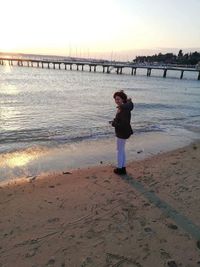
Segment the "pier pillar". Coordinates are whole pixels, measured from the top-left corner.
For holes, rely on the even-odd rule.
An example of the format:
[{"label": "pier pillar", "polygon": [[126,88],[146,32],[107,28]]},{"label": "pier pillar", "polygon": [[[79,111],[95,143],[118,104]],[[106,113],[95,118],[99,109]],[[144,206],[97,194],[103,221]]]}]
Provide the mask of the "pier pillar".
[{"label": "pier pillar", "polygon": [[96,72],[96,66],[94,66],[94,72]]},{"label": "pier pillar", "polygon": [[48,61],[48,70],[50,67],[50,65]]},{"label": "pier pillar", "polygon": [[77,72],[79,69],[79,65],[77,63]]},{"label": "pier pillar", "polygon": [[31,67],[33,67],[33,62],[31,60]]},{"label": "pier pillar", "polygon": [[165,69],[163,74],[163,78],[166,78],[167,70],[168,69]]},{"label": "pier pillar", "polygon": [[151,68],[148,68],[147,71],[147,77],[150,77],[151,73]]},{"label": "pier pillar", "polygon": [[70,64],[70,70],[72,70],[72,64]]},{"label": "pier pillar", "polygon": [[39,62],[37,62],[37,66],[39,69]]},{"label": "pier pillar", "polygon": [[42,63],[42,68],[44,68],[43,61]]},{"label": "pier pillar", "polygon": [[65,70],[67,70],[67,64],[63,64],[65,65]]},{"label": "pier pillar", "polygon": [[91,65],[89,65],[89,70],[91,73]]},{"label": "pier pillar", "polygon": [[131,71],[131,75],[133,75],[133,72],[134,68],[132,68]]},{"label": "pier pillar", "polygon": [[105,71],[105,67],[103,65],[103,74]]},{"label": "pier pillar", "polygon": [[122,74],[122,70],[123,68],[121,66],[120,70],[120,74]]},{"label": "pier pillar", "polygon": [[117,66],[117,70],[116,71],[118,75],[119,73],[119,68]]},{"label": "pier pillar", "polygon": [[59,63],[59,69],[61,69],[61,63]]},{"label": "pier pillar", "polygon": [[184,71],[182,69],[180,79],[184,78],[183,77],[183,75]]},{"label": "pier pillar", "polygon": [[82,71],[84,71],[84,65],[82,65]]},{"label": "pier pillar", "polygon": [[53,63],[53,69],[55,69],[55,63]]},{"label": "pier pillar", "polygon": [[134,75],[136,75],[136,69],[138,68],[135,68],[134,71]]},{"label": "pier pillar", "polygon": [[109,66],[107,68],[107,73],[110,73]]},{"label": "pier pillar", "polygon": [[199,81],[200,79],[200,72],[199,70],[198,79]]}]

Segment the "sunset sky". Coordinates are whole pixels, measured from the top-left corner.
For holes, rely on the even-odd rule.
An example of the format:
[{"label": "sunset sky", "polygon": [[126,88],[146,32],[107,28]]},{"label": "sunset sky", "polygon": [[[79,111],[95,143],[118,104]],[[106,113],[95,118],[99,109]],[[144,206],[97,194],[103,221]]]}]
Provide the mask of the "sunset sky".
[{"label": "sunset sky", "polygon": [[180,48],[185,49],[200,49],[200,21],[199,17],[200,5],[200,0],[192,0],[188,1],[176,0],[98,0],[2,0],[0,22],[1,28],[0,51],[4,51],[30,53],[54,54],[68,56],[80,56],[111,57],[115,59],[122,57],[131,58],[136,55],[151,54],[157,51],[166,51],[173,52]]}]

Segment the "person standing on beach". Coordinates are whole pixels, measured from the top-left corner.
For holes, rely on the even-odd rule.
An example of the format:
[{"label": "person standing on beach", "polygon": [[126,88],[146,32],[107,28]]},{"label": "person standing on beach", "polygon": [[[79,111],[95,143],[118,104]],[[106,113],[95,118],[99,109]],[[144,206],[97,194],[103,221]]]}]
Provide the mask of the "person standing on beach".
[{"label": "person standing on beach", "polygon": [[126,160],[125,147],[126,141],[133,133],[133,131],[130,124],[131,120],[131,111],[133,110],[134,106],[132,100],[127,97],[123,90],[114,93],[113,97],[117,106],[117,112],[115,117],[113,121],[110,121],[110,124],[115,128],[115,132],[117,139],[116,138],[117,146],[117,168],[114,169],[114,173],[119,174],[121,175],[126,174]]}]

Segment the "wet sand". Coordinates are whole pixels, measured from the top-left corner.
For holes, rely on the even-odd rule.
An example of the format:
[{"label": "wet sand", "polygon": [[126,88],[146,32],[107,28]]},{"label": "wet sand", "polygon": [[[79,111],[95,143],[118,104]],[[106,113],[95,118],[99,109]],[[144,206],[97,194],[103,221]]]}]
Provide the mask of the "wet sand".
[{"label": "wet sand", "polygon": [[72,267],[127,267],[131,266],[148,267],[176,266],[189,267],[200,266],[200,165],[200,142],[195,144],[143,160],[129,163],[127,167],[128,175],[123,177],[112,174],[113,166],[101,166],[75,170],[71,171],[66,169],[65,173],[56,173],[51,175],[30,177],[20,181],[16,181],[0,187],[0,267],[41,267],[45,266]]}]

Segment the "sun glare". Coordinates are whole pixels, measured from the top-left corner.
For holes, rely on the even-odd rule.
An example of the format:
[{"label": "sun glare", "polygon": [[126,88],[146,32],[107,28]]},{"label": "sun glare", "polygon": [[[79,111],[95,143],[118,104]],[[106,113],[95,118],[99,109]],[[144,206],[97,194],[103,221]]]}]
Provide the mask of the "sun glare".
[{"label": "sun glare", "polygon": [[0,166],[0,167],[4,167],[7,166],[11,168],[20,167],[21,167],[26,165],[37,157],[36,155],[27,153],[19,152],[20,153],[16,152],[5,156],[4,157],[1,161]]}]

